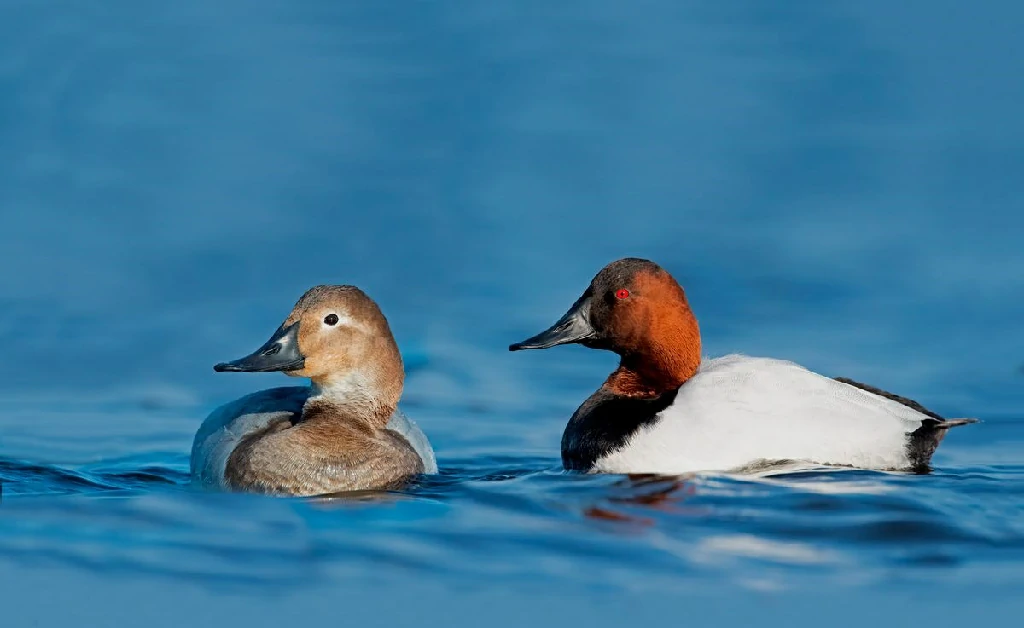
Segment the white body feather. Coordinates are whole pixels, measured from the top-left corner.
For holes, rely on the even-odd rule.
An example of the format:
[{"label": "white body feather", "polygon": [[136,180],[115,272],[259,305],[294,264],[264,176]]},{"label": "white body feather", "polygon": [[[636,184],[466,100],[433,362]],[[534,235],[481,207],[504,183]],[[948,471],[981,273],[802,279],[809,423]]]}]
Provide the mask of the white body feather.
[{"label": "white body feather", "polygon": [[[228,403],[214,410],[201,425],[194,439],[190,462],[192,481],[206,487],[225,489],[224,474],[228,459],[242,438],[267,426],[271,421],[300,413],[312,389],[305,387],[283,387],[256,392]],[[400,411],[395,411],[386,427],[402,435],[420,456],[427,474],[435,474],[438,470],[433,450],[426,436],[415,423]]]},{"label": "white body feather", "polygon": [[638,430],[624,447],[598,459],[593,470],[614,473],[649,473],[672,474],[709,470],[734,470],[765,460],[794,460],[831,465],[842,465],[878,469],[902,469],[912,464],[907,454],[908,434],[920,427],[927,416],[899,403],[809,371],[790,361],[732,355],[703,361],[698,373],[681,387],[673,404],[660,413],[657,421]]}]

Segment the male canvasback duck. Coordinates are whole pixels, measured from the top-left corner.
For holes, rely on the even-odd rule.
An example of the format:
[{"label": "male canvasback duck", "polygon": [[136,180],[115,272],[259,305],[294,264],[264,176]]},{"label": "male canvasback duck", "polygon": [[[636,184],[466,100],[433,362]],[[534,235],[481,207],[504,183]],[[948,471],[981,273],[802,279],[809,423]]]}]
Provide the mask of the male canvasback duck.
[{"label": "male canvasback duck", "polygon": [[315,286],[303,295],[287,318],[264,345],[247,357],[214,366],[214,371],[253,372],[283,371],[286,375],[311,378],[311,387],[288,387],[265,390],[238,399],[213,411],[198,430],[192,447],[191,470],[193,481],[204,486],[240,491],[303,496],[397,487],[416,474],[438,472],[430,444],[417,426],[396,408],[404,385],[404,370],[399,350],[384,316],[375,302],[355,286]]},{"label": "male canvasback duck", "polygon": [[548,330],[508,348],[513,351],[574,343],[619,354],[620,364],[603,385],[576,410],[564,432],[560,449],[565,469],[596,472],[674,474],[693,472],[739,470],[777,461],[796,461],[874,469],[927,471],[930,458],[949,428],[976,421],[972,419],[946,420],[915,402],[851,380],[826,378],[788,361],[737,355],[702,360],[700,330],[682,288],[670,274],[651,261],[629,258],[613,262],[600,271],[569,311]]}]

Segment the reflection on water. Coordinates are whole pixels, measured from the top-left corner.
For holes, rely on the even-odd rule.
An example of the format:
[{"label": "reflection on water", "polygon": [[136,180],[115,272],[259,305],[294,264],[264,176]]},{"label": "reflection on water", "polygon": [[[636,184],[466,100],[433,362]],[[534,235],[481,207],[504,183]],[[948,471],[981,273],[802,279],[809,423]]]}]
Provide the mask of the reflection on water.
[{"label": "reflection on water", "polygon": [[[646,525],[654,525],[655,521],[639,514],[645,509],[652,509],[668,514],[685,515],[687,511],[683,504],[687,498],[697,493],[697,486],[686,479],[645,475],[633,475],[609,488],[609,494],[605,499],[606,504],[591,506],[584,510],[585,516],[597,519],[620,522],[628,522]],[[700,515],[700,510],[690,513]],[[638,510],[638,514],[630,514]]]},{"label": "reflection on water", "polygon": [[[213,591],[247,601],[232,613],[280,623],[280,611],[252,611],[257,599],[278,595],[315,609],[345,591],[381,612],[416,612],[389,596],[397,588],[419,591],[425,608],[454,608],[453,592],[489,585],[505,594],[462,623],[514,621],[530,608],[560,623],[611,623],[621,596],[649,594],[623,620],[648,610],[663,622],[683,596],[723,595],[729,608],[759,622],[766,608],[732,592],[814,592],[813,598],[870,609],[881,595],[905,595],[888,616],[963,618],[1009,605],[1024,573],[1021,479],[1024,257],[1021,253],[1024,71],[1019,3],[872,3],[651,2],[369,3],[246,1],[114,2],[7,3],[0,21],[0,248],[7,262],[0,271],[0,481],[0,578],[9,590],[84,597],[66,608],[97,612],[132,601],[97,602],[90,581],[138,587],[139,608],[124,611],[141,621],[146,603]],[[613,356],[580,350],[510,359],[504,348],[543,322],[606,262],[629,254],[653,258],[686,286],[709,354],[771,355],[894,390],[949,416],[980,416],[985,421],[948,437],[929,476],[805,468],[669,479],[577,476],[559,470],[558,445],[564,422],[611,368]],[[191,437],[209,409],[255,389],[285,384],[278,376],[223,377],[209,367],[275,325],[309,284],[358,283],[382,305],[400,344],[409,374],[402,406],[432,438],[442,471],[399,492],[305,501],[198,493],[185,486]],[[34,600],[12,625],[24,625],[65,605]],[[542,605],[543,594],[590,600],[561,615]],[[692,598],[688,618],[723,623]],[[175,603],[153,621],[179,619],[187,604]]]}]

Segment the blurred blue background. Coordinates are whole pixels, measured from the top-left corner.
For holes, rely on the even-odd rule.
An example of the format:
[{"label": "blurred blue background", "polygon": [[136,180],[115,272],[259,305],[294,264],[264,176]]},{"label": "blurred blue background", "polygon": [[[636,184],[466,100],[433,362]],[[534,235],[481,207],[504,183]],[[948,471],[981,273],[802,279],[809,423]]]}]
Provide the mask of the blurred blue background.
[{"label": "blurred blue background", "polygon": [[[19,592],[24,619],[61,622],[32,579],[65,589],[142,587],[134,601],[195,597],[250,608],[269,591],[308,610],[314,584],[371,618],[404,586],[422,586],[425,612],[475,599],[479,610],[464,624],[518,625],[525,616],[497,612],[551,596],[569,605],[560,622],[633,617],[639,605],[664,621],[675,609],[660,596],[688,597],[693,619],[714,620],[709,600],[758,591],[749,618],[778,600],[873,600],[858,611],[933,613],[936,620],[1014,604],[1003,592],[1024,584],[1023,492],[1024,236],[1024,7],[1013,1],[796,2],[706,1],[333,2],[329,1],[33,2],[0,1],[0,306],[0,400],[0,476],[6,484],[0,519],[0,582]],[[579,515],[617,495],[613,478],[576,478],[558,473],[558,442],[565,420],[614,365],[614,356],[576,348],[509,356],[506,346],[553,323],[606,262],[627,255],[653,258],[686,286],[710,355],[738,352],[792,359],[823,373],[853,377],[918,399],[941,413],[986,420],[949,438],[930,478],[851,473],[798,478],[785,487],[724,478],[694,480],[695,513],[644,512],[655,523],[620,534]],[[183,486],[192,434],[210,408],[251,390],[291,382],[275,375],[215,375],[210,366],[260,346],[306,288],[317,283],[357,283],[379,302],[392,324],[409,368],[404,406],[432,438],[445,476],[386,503],[324,509],[278,500],[194,495]],[[810,497],[822,483],[877,496],[833,498],[825,520]],[[988,593],[972,602],[926,591],[954,591],[983,573]],[[71,606],[100,618],[112,607],[85,595]],[[862,533],[872,523],[912,526],[896,536]],[[808,531],[834,524],[851,535],[808,539]],[[130,624],[145,617],[124,600],[113,604]]]}]

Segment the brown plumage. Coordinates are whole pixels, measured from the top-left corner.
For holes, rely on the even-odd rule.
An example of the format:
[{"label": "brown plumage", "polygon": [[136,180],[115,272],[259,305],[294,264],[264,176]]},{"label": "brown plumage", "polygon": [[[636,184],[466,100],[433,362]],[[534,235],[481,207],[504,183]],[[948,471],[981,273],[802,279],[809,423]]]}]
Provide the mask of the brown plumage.
[{"label": "brown plumage", "polygon": [[620,365],[607,380],[605,386],[616,394],[632,397],[651,397],[676,389],[696,373],[701,364],[701,339],[698,323],[690,308],[683,289],[670,274],[659,268],[645,268],[626,278],[609,279],[608,287],[616,292],[623,289],[628,290],[629,296],[620,300],[611,311],[608,332],[616,337],[616,349],[621,355]]},{"label": "brown plumage", "polygon": [[[317,495],[356,490],[393,488],[424,470],[424,461],[406,438],[387,427],[400,399],[405,378],[401,357],[387,321],[375,302],[354,286],[318,286],[305,293],[270,341],[251,356],[217,366],[217,370],[283,370],[287,375],[311,378],[312,386],[299,412],[288,409],[289,399],[282,398],[280,409],[273,395],[261,397],[262,406],[251,410],[243,406],[232,410],[224,425],[250,411],[271,417],[268,422],[241,435],[225,460],[221,484],[233,490],[292,495]],[[197,466],[194,447],[193,474]]]},{"label": "brown plumage", "polygon": [[[397,406],[404,386],[404,369],[400,352],[386,319],[376,303],[356,286],[317,286],[304,293],[283,325],[288,325],[301,321],[317,321],[312,325],[300,325],[298,342],[305,361],[303,369],[286,372],[289,376],[308,377],[317,388],[324,390],[340,387],[346,389],[344,399],[334,399],[351,415],[358,415],[382,428]],[[327,330],[318,323],[330,314],[341,316],[341,323]]]},{"label": "brown plumage", "polygon": [[401,486],[410,476],[424,472],[422,461],[406,440],[390,430],[376,428],[362,418],[342,415],[340,409],[322,401],[311,400],[304,406],[298,425],[287,419],[280,419],[266,428],[243,438],[228,459],[225,471],[225,482],[232,490],[293,495],[320,495],[354,490],[395,488]]}]

